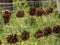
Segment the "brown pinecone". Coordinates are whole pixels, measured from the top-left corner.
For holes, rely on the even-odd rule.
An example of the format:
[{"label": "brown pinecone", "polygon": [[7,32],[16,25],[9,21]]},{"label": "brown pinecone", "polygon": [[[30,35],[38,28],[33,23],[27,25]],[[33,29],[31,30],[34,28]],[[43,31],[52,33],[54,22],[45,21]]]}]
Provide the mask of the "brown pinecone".
[{"label": "brown pinecone", "polygon": [[56,33],[60,33],[60,26],[58,25],[57,25],[53,27],[53,32]]},{"label": "brown pinecone", "polygon": [[36,33],[34,35],[35,38],[39,39],[39,38],[44,36],[44,32],[41,30],[40,30],[36,31]]},{"label": "brown pinecone", "polygon": [[49,7],[48,9],[47,7],[46,14],[49,14],[53,12],[53,8],[52,7]]},{"label": "brown pinecone", "polygon": [[21,33],[20,38],[24,41],[28,40],[30,36],[29,32],[25,31]]},{"label": "brown pinecone", "polygon": [[0,45],[2,45],[2,41],[0,39]]},{"label": "brown pinecone", "polygon": [[14,44],[18,42],[18,38],[17,34],[12,35],[14,34],[10,35],[9,35],[6,37],[7,43]]},{"label": "brown pinecone", "polygon": [[16,16],[21,18],[24,17],[24,11],[23,10],[19,10],[16,15]]},{"label": "brown pinecone", "polygon": [[52,29],[50,27],[46,27],[45,29],[44,27],[44,36],[50,36],[48,35],[52,34]]},{"label": "brown pinecone", "polygon": [[41,15],[45,13],[45,12],[42,8],[36,8],[36,16],[43,16]]},{"label": "brown pinecone", "polygon": [[9,10],[5,10],[2,12],[2,16],[5,24],[7,24],[8,23],[10,19],[11,13]]},{"label": "brown pinecone", "polygon": [[10,18],[8,17],[6,18],[4,18],[4,22],[5,24],[9,23]]},{"label": "brown pinecone", "polygon": [[35,8],[30,8],[29,15],[33,16],[37,13],[36,12]]}]

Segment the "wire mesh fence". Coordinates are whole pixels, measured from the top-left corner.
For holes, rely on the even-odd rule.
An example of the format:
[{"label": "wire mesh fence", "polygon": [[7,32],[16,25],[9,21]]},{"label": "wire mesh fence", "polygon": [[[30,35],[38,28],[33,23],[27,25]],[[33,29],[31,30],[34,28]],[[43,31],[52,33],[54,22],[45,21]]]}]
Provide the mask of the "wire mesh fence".
[{"label": "wire mesh fence", "polygon": [[[42,2],[36,1],[30,1],[26,2],[20,2],[6,3],[0,3],[1,7],[1,11],[6,9],[10,9],[12,13],[10,18],[10,22],[7,24],[5,26],[3,22],[3,29],[4,31],[1,38],[3,41],[4,39],[3,44],[4,45],[59,45],[60,44],[59,41],[60,43],[60,38],[59,38],[55,36],[60,34],[54,34],[54,33],[47,37],[43,37],[39,39],[35,39],[33,35],[36,31],[36,30],[40,28],[41,29],[43,30],[46,26],[54,27],[56,25],[60,25],[60,22],[57,15],[56,11],[54,8],[55,11],[52,13],[48,15],[44,15],[41,17],[40,15],[39,17],[33,16],[31,17],[28,13],[30,12],[28,12],[31,6],[32,7],[36,7],[37,8],[38,7],[47,8],[52,5],[50,3],[49,1],[40,1]],[[16,34],[20,35],[24,30],[30,32],[30,39],[29,39],[26,41],[21,41],[21,39],[19,39],[19,42],[15,44],[8,44],[6,40],[6,36],[9,34]],[[18,18],[17,19],[16,14],[18,10],[24,10],[25,14],[26,15],[22,18]],[[57,10],[57,7],[56,8]],[[3,19],[2,18],[2,20],[3,20]]]},{"label": "wire mesh fence", "polygon": [[[14,7],[16,3],[17,5],[17,7],[21,7],[21,5],[25,5],[25,4],[30,6],[31,7],[43,7],[44,5],[48,5],[46,7],[50,6],[50,5],[49,1],[28,1],[26,2],[19,2],[7,3],[0,3],[0,9],[1,7],[4,11],[4,9],[15,10],[14,8],[16,7]],[[16,10],[17,10],[17,9],[16,8]]]}]

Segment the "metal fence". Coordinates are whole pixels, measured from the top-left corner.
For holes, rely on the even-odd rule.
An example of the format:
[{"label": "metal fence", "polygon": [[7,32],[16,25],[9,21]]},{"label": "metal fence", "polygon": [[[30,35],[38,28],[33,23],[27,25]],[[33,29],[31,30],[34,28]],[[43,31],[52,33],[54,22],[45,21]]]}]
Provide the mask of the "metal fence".
[{"label": "metal fence", "polygon": [[[0,3],[0,6],[1,10],[8,9],[12,11],[13,13],[15,9],[16,10],[17,10],[16,7],[22,6],[20,5],[23,4],[23,5],[27,4],[27,6],[32,7],[43,7],[46,3],[47,6],[50,6],[50,2],[48,1],[27,1],[25,2],[19,2],[7,3]],[[17,5],[15,8],[14,6],[16,3]],[[47,3],[48,3],[49,4],[47,4]],[[1,12],[1,11],[0,10],[0,12]]]}]

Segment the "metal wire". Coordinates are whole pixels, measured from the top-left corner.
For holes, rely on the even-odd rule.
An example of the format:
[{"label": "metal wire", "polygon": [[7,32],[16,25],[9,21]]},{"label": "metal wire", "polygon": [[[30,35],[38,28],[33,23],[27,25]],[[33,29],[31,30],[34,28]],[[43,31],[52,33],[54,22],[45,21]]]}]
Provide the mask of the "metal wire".
[{"label": "metal wire", "polygon": [[19,2],[7,3],[0,3],[0,5],[4,5],[9,4],[7,5],[12,4],[14,4],[19,3],[17,4],[26,3],[37,2],[43,2],[41,3],[47,2],[49,1],[28,1],[26,2]]},{"label": "metal wire", "polygon": [[[40,5],[41,3],[45,3],[50,1],[27,1],[25,2],[19,2],[7,3],[0,3],[1,6],[0,7],[2,7],[2,11],[4,8],[11,9],[9,8],[13,8],[13,9],[14,10],[10,11],[13,12],[17,10],[17,9],[14,9],[15,7],[14,6],[14,4],[20,5],[19,6],[23,3],[28,5],[28,2],[30,6],[31,4],[33,7],[33,4],[37,5],[39,4]],[[58,10],[53,10],[56,11]],[[38,4],[37,4],[37,3],[38,3]]]}]

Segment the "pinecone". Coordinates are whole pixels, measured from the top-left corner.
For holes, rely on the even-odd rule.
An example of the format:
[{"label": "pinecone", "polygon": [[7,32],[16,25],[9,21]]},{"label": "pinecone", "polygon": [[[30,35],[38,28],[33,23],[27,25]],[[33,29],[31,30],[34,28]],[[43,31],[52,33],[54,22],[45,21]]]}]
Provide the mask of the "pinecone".
[{"label": "pinecone", "polygon": [[46,27],[45,29],[44,27],[44,36],[50,36],[48,35],[52,34],[52,29],[50,27]]},{"label": "pinecone", "polygon": [[10,19],[11,13],[9,10],[5,10],[2,12],[2,16],[5,24],[7,24],[8,23]]},{"label": "pinecone", "polygon": [[44,32],[41,30],[40,30],[36,31],[36,33],[34,35],[35,38],[39,39],[39,38],[44,36]]},{"label": "pinecone", "polygon": [[14,44],[18,42],[18,38],[17,34],[12,35],[14,34],[10,35],[9,35],[6,37],[7,43]]},{"label": "pinecone", "polygon": [[30,8],[29,14],[32,16],[33,16],[37,13],[36,12],[35,8]]},{"label": "pinecone", "polygon": [[60,33],[60,26],[58,25],[57,25],[53,27],[53,32],[56,33]]},{"label": "pinecone", "polygon": [[48,7],[50,8],[47,8],[46,13],[49,14],[53,12],[53,8],[52,7]]},{"label": "pinecone", "polygon": [[45,13],[45,12],[42,8],[36,8],[36,16],[43,16],[41,15]]},{"label": "pinecone", "polygon": [[16,15],[16,16],[21,18],[24,17],[24,11],[23,10],[19,10]]},{"label": "pinecone", "polygon": [[30,36],[29,32],[25,31],[21,33],[23,34],[20,35],[20,38],[24,41],[28,40]]},{"label": "pinecone", "polygon": [[6,17],[8,18],[4,18],[4,22],[5,24],[9,23],[10,17]]},{"label": "pinecone", "polygon": [[0,39],[0,45],[2,45],[2,41]]}]

